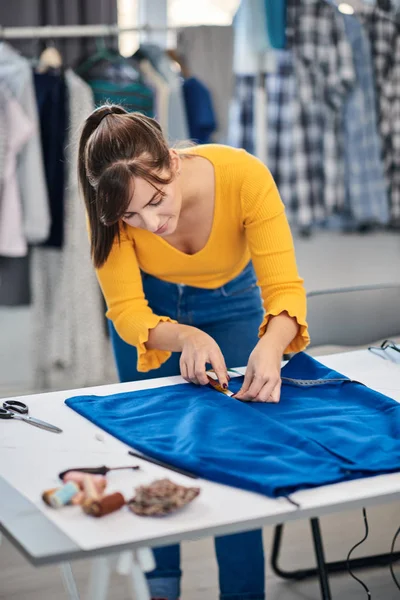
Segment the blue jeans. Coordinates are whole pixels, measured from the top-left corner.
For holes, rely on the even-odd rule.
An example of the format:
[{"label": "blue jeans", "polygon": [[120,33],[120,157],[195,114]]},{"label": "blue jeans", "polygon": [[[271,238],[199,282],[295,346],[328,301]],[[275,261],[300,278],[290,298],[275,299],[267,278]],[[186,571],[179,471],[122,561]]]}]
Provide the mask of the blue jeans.
[{"label": "blue jeans", "polygon": [[[218,343],[224,356],[227,366],[233,368],[246,365],[250,354],[258,341],[258,329],[263,317],[263,311],[260,292],[251,262],[239,276],[220,288],[209,290],[167,283],[146,274],[142,275],[144,292],[151,308],[156,314],[168,316],[183,324],[191,325],[205,331]],[[219,570],[220,598],[224,600],[264,600],[264,559],[261,530],[219,537],[214,540]],[[173,353],[170,359],[157,370],[149,373],[141,373],[136,370],[137,356],[136,348],[122,341],[110,322],[110,330],[113,349],[120,380],[126,382],[180,374],[178,353]],[[156,569],[147,576],[157,591],[152,590],[153,595],[178,598],[180,591],[180,549],[178,545],[155,549]]]}]

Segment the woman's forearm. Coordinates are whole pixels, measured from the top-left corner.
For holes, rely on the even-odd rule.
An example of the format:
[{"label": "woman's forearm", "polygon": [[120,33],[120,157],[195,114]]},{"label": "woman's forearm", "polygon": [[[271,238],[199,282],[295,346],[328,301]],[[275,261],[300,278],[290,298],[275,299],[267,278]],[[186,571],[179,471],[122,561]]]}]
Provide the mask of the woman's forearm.
[{"label": "woman's forearm", "polygon": [[183,343],[187,336],[195,332],[195,328],[190,326],[167,322],[160,322],[156,327],[150,330],[149,334],[149,338],[146,344],[146,349],[153,349],[164,350],[172,352],[182,352]]},{"label": "woman's forearm", "polygon": [[299,326],[295,318],[290,317],[286,311],[276,316],[271,317],[268,323],[266,331],[260,342],[261,344],[265,343],[275,348],[280,354],[284,354],[285,350],[297,335],[299,330]]}]

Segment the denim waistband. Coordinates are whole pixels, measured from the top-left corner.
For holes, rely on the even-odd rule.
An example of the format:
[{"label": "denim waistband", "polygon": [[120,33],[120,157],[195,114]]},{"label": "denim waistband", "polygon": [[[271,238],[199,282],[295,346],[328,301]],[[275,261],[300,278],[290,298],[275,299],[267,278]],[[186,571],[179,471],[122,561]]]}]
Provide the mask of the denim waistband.
[{"label": "denim waistband", "polygon": [[250,261],[240,274],[233,279],[222,286],[215,288],[201,288],[179,283],[178,284],[165,281],[142,271],[142,276],[143,284],[146,296],[157,294],[179,293],[179,295],[192,296],[212,295],[217,296],[229,296],[246,290],[257,285],[257,281],[253,266]]}]

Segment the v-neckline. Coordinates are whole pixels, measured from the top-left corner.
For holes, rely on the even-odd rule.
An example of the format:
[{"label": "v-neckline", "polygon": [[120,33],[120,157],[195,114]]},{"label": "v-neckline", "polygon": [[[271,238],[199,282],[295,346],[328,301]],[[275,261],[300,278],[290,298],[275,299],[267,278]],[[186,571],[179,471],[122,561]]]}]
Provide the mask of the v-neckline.
[{"label": "v-neckline", "polygon": [[213,162],[206,156],[205,156],[200,152],[198,152],[198,148],[193,148],[195,149],[190,149],[195,155],[205,159],[210,163],[213,169],[214,175],[214,199],[213,216],[212,223],[209,235],[207,240],[204,246],[198,251],[193,254],[189,254],[177,248],[161,237],[157,236],[158,241],[159,241],[165,246],[174,251],[179,255],[186,258],[191,259],[197,257],[206,251],[210,245],[215,234],[215,225],[217,214],[217,206],[219,187],[219,178],[217,174],[217,170]]}]

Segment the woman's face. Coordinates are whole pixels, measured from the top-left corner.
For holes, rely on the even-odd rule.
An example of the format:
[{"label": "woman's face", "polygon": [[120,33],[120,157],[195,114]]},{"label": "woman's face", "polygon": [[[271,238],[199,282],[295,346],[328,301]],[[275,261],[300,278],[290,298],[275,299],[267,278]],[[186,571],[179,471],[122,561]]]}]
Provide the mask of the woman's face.
[{"label": "woman's face", "polygon": [[[134,182],[132,199],[122,220],[130,226],[137,228],[144,229],[157,235],[164,236],[172,234],[175,230],[177,226],[181,209],[182,201],[182,196],[180,187],[178,182],[179,166],[180,160],[178,155],[174,151],[170,151],[175,153],[172,156],[172,170],[175,175],[171,183],[165,184],[159,184],[155,187],[143,178],[135,178]],[[167,177],[171,174],[166,172],[159,175]]]}]

